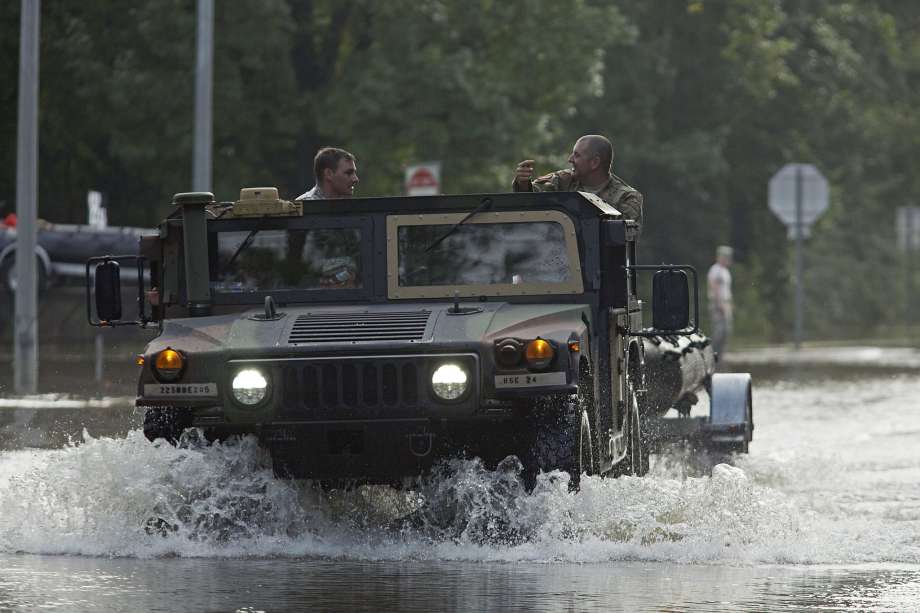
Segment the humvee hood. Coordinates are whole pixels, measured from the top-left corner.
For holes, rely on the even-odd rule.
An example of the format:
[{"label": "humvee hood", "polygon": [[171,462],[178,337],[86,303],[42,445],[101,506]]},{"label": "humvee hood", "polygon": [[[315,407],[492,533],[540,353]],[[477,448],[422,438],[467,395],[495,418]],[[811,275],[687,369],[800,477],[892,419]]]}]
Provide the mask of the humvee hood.
[{"label": "humvee hood", "polygon": [[490,324],[485,340],[494,340],[507,337],[530,338],[540,337],[567,340],[572,333],[581,334],[585,327],[584,321],[589,317],[590,310],[587,305],[569,304],[518,304],[504,303],[496,313]]},{"label": "humvee hood", "polygon": [[264,309],[253,309],[242,313],[194,318],[175,319],[164,321],[162,333],[148,345],[148,350],[152,352],[169,347],[194,353],[225,350],[236,351],[263,350],[267,348],[275,348],[281,344],[285,330],[289,327],[289,314],[283,311],[278,311],[283,314],[278,320],[258,320],[257,316],[264,314]]},{"label": "humvee hood", "polygon": [[148,346],[148,351],[154,352],[170,347],[190,352],[202,352],[218,350],[225,346],[232,327],[240,318],[238,314],[195,318],[188,318],[164,320],[161,334],[151,341]]},{"label": "humvee hood", "polygon": [[148,349],[153,352],[170,347],[194,353],[220,351],[248,354],[310,346],[332,347],[346,345],[353,348],[378,342],[398,342],[442,345],[487,342],[510,336],[521,337],[567,338],[572,332],[583,328],[582,316],[588,309],[583,305],[561,304],[516,304],[501,302],[473,303],[461,303],[461,311],[454,314],[452,305],[443,303],[419,304],[383,304],[379,305],[287,307],[279,310],[280,319],[272,320],[259,319],[263,309],[254,309],[238,314],[168,320],[164,322],[162,334],[151,342]]}]

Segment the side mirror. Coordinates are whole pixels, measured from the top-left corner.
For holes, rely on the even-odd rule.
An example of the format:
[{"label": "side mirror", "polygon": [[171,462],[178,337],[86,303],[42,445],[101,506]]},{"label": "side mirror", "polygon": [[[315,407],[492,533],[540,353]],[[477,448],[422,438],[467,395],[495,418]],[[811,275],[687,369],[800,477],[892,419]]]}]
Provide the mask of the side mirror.
[{"label": "side mirror", "polygon": [[118,321],[122,319],[121,287],[120,278],[120,265],[115,261],[110,260],[97,265],[95,269],[95,301],[97,316],[101,322],[109,323]]},{"label": "side mirror", "polygon": [[653,279],[653,292],[652,296],[653,304],[653,327],[659,331],[682,331],[688,328],[690,324],[690,293],[687,275],[683,270],[665,269],[655,273]]},{"label": "side mirror", "polygon": [[[650,337],[665,335],[675,335],[688,336],[698,332],[699,312],[699,289],[697,272],[691,265],[626,265],[628,271],[655,271],[652,286],[652,309],[653,327],[628,332],[631,336]],[[692,319],[691,314],[690,278],[692,281],[693,290],[692,302]]]},{"label": "side mirror", "polygon": [[[149,321],[144,313],[144,270],[146,257],[134,255],[108,255],[89,258],[86,263],[85,271],[86,277],[86,310],[89,324],[96,327],[108,327],[128,325],[139,325],[144,328]],[[121,262],[135,263],[136,268],[138,292],[137,299],[137,320],[122,321],[123,314],[121,278]]]}]

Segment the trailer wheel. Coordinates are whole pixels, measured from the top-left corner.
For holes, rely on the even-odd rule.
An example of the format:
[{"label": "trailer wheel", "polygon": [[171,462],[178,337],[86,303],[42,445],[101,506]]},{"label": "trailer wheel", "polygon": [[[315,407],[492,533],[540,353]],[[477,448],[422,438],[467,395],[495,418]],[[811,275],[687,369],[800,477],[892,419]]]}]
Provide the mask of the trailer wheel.
[{"label": "trailer wheel", "polygon": [[710,398],[710,416],[709,435],[705,441],[705,445],[709,450],[726,454],[745,454],[749,452],[749,444],[752,439],[754,430],[752,399],[752,388],[750,375],[746,373],[723,374],[719,373],[712,375]]},{"label": "trailer wheel", "polygon": [[630,392],[630,406],[626,415],[627,423],[625,429],[627,440],[626,445],[627,449],[624,457],[613,469],[614,476],[621,476],[628,475],[635,476],[643,476],[648,473],[650,461],[649,456],[649,450],[642,435],[642,421],[639,414],[637,399],[634,392]]},{"label": "trailer wheel", "polygon": [[581,473],[592,474],[596,473],[596,456],[593,443],[592,426],[587,407],[582,407],[576,394],[560,399],[554,399],[548,402],[548,406],[542,407],[534,415],[535,421],[532,440],[525,468],[525,480],[529,490],[535,484],[536,476],[540,471],[562,470],[568,472],[570,476],[569,488],[573,490],[579,488]]}]

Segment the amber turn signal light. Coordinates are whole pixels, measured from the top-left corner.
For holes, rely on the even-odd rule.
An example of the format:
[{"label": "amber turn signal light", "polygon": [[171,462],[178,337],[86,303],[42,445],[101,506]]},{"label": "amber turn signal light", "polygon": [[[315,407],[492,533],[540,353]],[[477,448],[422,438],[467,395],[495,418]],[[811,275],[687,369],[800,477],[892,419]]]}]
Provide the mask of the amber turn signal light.
[{"label": "amber turn signal light", "polygon": [[154,361],[154,368],[160,379],[167,381],[173,381],[178,379],[184,367],[184,359],[181,353],[170,348],[166,348],[158,353]]},{"label": "amber turn signal light", "polygon": [[548,341],[538,338],[529,342],[526,347],[525,354],[525,358],[529,367],[538,370],[546,369],[552,362],[555,352],[552,345]]}]

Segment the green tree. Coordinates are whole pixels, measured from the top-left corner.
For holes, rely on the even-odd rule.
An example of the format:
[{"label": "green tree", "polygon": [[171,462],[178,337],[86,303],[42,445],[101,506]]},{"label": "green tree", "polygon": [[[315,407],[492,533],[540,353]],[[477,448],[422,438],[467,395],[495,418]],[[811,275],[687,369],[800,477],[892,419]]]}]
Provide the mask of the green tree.
[{"label": "green tree", "polygon": [[458,2],[443,0],[395,0],[387,2],[360,1],[351,3],[313,2],[298,11],[302,21],[312,21],[321,27],[300,29],[296,48],[311,50],[295,58],[301,90],[310,101],[313,123],[300,138],[300,148],[311,153],[321,143],[342,144],[359,155],[364,181],[360,193],[396,194],[402,192],[402,168],[407,164],[431,158],[444,161],[446,190],[450,192],[505,190],[510,182],[511,169],[518,157],[554,150],[558,136],[567,133],[567,121],[579,96],[596,89],[601,67],[600,45],[609,38],[630,35],[617,10],[580,1],[561,4],[552,0],[531,1],[523,11],[520,4],[480,0]]}]

